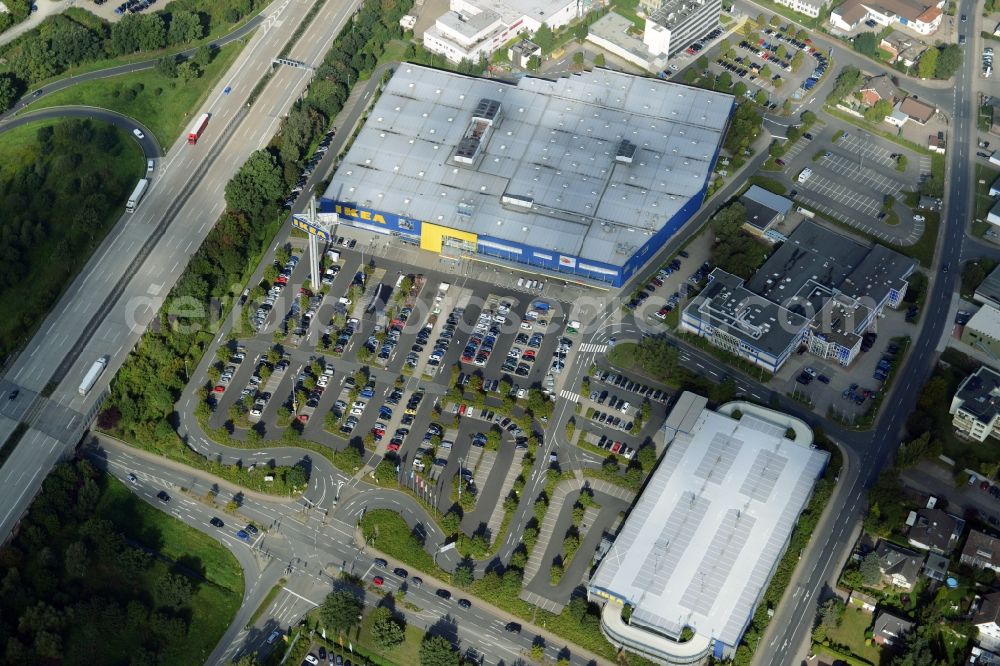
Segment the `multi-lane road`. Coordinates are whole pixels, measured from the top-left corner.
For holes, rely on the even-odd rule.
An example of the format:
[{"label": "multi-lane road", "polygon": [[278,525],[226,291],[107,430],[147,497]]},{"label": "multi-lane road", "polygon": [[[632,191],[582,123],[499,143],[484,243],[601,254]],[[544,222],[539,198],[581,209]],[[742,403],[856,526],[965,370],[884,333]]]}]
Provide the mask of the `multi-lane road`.
[{"label": "multi-lane road", "polygon": [[[0,534],[8,534],[54,463],[77,443],[107,385],[224,208],[223,187],[251,152],[266,145],[289,107],[304,90],[312,73],[307,69],[279,68],[250,109],[248,96],[292,35],[312,4],[301,0],[279,0],[263,11],[252,38],[201,110],[212,115],[208,128],[196,146],[189,146],[182,136],[157,163],[152,185],[136,213],[124,216],[70,286],[35,335],[0,379],[0,392],[19,388],[17,400],[4,400],[0,410],[0,439],[6,440],[22,421],[30,426],[0,472]],[[327,1],[289,55],[297,60],[317,64],[358,3]],[[80,379],[95,359],[109,354],[109,368],[86,397],[77,392]]]}]

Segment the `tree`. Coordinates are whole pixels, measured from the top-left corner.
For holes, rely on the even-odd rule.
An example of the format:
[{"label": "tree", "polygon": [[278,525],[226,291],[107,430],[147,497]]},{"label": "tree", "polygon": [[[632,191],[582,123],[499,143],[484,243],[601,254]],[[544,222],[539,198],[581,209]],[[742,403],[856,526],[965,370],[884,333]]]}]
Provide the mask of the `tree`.
[{"label": "tree", "polygon": [[170,24],[167,36],[168,42],[173,45],[181,44],[198,40],[204,36],[204,28],[197,14],[187,11],[179,10],[172,13],[170,19]]},{"label": "tree", "polygon": [[742,97],[746,94],[747,90],[747,86],[741,81],[737,81],[734,85],[733,90],[733,94],[738,98]]},{"label": "tree", "polygon": [[763,107],[767,105],[768,101],[768,96],[764,90],[759,89],[755,96],[755,100],[758,105]]},{"label": "tree", "polygon": [[827,628],[835,628],[840,624],[845,608],[844,602],[839,597],[832,597],[824,602],[820,607],[819,612],[822,625]]},{"label": "tree", "polygon": [[193,62],[203,69],[207,67],[212,61],[214,57],[213,49],[207,44],[202,44],[197,50],[193,58]]},{"label": "tree", "polygon": [[73,578],[83,578],[87,576],[89,572],[89,558],[86,544],[82,541],[77,541],[70,544],[66,549],[64,556],[64,564],[67,574]]},{"label": "tree", "polygon": [[473,572],[473,564],[470,562],[461,562],[455,569],[452,574],[452,582],[456,587],[465,588],[472,584],[474,579]]},{"label": "tree", "polygon": [[961,66],[963,57],[961,48],[956,44],[950,44],[941,49],[938,58],[934,77],[941,79],[948,79],[955,75]]},{"label": "tree", "polygon": [[181,574],[167,573],[157,580],[155,588],[155,594],[159,605],[175,609],[181,608],[190,602],[192,594],[192,589],[187,577]]},{"label": "tree", "polygon": [[841,71],[836,80],[833,88],[828,96],[827,101],[832,104],[839,103],[853,91],[859,83],[861,79],[861,73],[858,68],[851,66],[846,66]]},{"label": "tree", "polygon": [[0,75],[0,112],[4,111],[9,108],[17,98],[19,93],[15,78],[9,74]]},{"label": "tree", "polygon": [[259,216],[265,207],[275,202],[281,195],[283,187],[280,168],[274,155],[266,150],[256,150],[247,160],[227,184],[225,190],[226,203],[230,208],[254,217]]},{"label": "tree", "polygon": [[584,66],[584,54],[582,51],[578,51],[573,54],[573,62],[575,66],[580,67]]},{"label": "tree", "polygon": [[343,590],[328,594],[319,610],[319,615],[326,627],[338,633],[344,632],[358,624],[363,604],[351,591]]},{"label": "tree", "polygon": [[420,646],[419,654],[420,666],[456,666],[460,663],[459,658],[459,654],[450,641],[443,636],[438,635],[426,634]]},{"label": "tree", "polygon": [[732,77],[728,71],[724,71],[717,76],[716,89],[724,91],[729,90],[732,86]]},{"label": "tree", "polygon": [[537,71],[540,67],[541,61],[538,55],[533,55],[528,58],[527,64],[527,69],[531,71]]},{"label": "tree", "polygon": [[918,64],[918,76],[921,78],[932,78],[935,74],[937,70],[938,56],[939,54],[937,48],[931,47],[926,49],[919,59]]},{"label": "tree", "polygon": [[194,62],[190,61],[186,61],[177,66],[177,73],[179,78],[186,83],[199,79],[202,73],[198,65]]},{"label": "tree", "polygon": [[876,585],[882,581],[882,573],[878,557],[875,552],[870,552],[861,560],[859,568],[863,582],[866,586],[871,587]]},{"label": "tree", "polygon": [[875,123],[882,122],[892,111],[892,107],[889,101],[884,99],[881,99],[864,112],[865,119]]},{"label": "tree", "polygon": [[372,613],[372,635],[378,644],[392,648],[402,643],[405,637],[404,629],[401,625],[394,617],[390,609],[383,607],[378,607]]},{"label": "tree", "polygon": [[862,54],[873,58],[877,57],[880,40],[877,34],[873,32],[863,32],[855,36],[852,42],[854,50]]},{"label": "tree", "polygon": [[606,64],[606,59],[603,53],[599,53],[594,56],[593,63],[595,67],[604,67]]}]

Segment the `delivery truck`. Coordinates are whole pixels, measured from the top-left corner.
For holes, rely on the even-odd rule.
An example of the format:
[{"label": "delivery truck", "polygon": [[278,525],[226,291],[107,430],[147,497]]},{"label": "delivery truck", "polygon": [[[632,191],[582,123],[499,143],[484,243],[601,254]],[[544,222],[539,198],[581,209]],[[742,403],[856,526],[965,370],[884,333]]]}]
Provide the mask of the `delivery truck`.
[{"label": "delivery truck", "polygon": [[209,114],[203,113],[192,126],[188,134],[188,144],[196,144],[199,138],[202,134],[207,126],[209,119]]},{"label": "delivery truck", "polygon": [[126,207],[126,211],[130,213],[134,212],[145,193],[150,181],[147,179],[140,179],[135,188],[127,201]]},{"label": "delivery truck", "polygon": [[106,368],[108,363],[109,357],[105,355],[95,361],[86,374],[79,388],[80,395],[85,396],[89,392]]}]

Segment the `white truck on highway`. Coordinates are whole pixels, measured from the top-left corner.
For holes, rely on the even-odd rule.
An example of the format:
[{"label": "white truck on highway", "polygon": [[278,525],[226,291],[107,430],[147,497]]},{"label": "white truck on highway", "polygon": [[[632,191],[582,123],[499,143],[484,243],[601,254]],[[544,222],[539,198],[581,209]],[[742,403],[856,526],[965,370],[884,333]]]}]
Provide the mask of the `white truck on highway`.
[{"label": "white truck on highway", "polygon": [[95,361],[86,374],[79,388],[80,395],[85,396],[94,385],[106,368],[109,358],[108,356],[103,356]]},{"label": "white truck on highway", "polygon": [[126,205],[126,211],[130,213],[135,211],[147,188],[150,181],[147,179],[140,179],[129,198]]}]

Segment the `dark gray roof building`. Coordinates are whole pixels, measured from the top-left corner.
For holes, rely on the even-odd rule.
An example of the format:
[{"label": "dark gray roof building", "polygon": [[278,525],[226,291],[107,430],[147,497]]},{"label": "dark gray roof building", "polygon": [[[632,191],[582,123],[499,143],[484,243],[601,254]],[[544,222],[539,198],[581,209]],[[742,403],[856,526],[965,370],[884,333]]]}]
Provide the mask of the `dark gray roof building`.
[{"label": "dark gray roof building", "polygon": [[882,246],[870,247],[810,221],[803,221],[747,282],[718,268],[711,273],[709,285],[683,312],[681,320],[683,330],[707,337],[715,344],[775,373],[799,344],[806,343],[809,351],[823,358],[833,359],[845,366],[851,363],[860,349],[861,338],[886,306],[897,308],[905,293],[908,279],[916,265],[913,260]]},{"label": "dark gray roof building", "polygon": [[792,201],[784,197],[769,191],[757,185],[753,185],[739,198],[746,211],[746,226],[755,233],[762,234],[768,230],[770,226],[784,218],[794,205]]},{"label": "dark gray roof building", "polygon": [[951,404],[949,411],[953,416],[953,426],[960,435],[982,442],[989,436],[1000,437],[1000,374],[987,366],[981,366],[977,371],[968,377],[960,384]]}]

